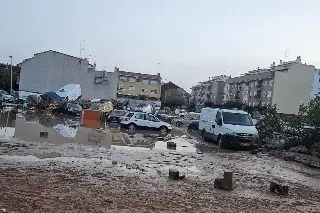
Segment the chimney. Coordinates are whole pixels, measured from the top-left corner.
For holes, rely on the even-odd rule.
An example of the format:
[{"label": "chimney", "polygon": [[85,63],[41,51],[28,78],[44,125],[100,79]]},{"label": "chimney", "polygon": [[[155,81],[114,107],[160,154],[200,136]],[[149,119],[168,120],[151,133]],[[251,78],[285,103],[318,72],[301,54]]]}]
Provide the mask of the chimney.
[{"label": "chimney", "polygon": [[298,56],[296,60],[297,63],[301,64],[301,56]]},{"label": "chimney", "polygon": [[280,61],[280,65],[282,65],[283,64],[281,59]]}]

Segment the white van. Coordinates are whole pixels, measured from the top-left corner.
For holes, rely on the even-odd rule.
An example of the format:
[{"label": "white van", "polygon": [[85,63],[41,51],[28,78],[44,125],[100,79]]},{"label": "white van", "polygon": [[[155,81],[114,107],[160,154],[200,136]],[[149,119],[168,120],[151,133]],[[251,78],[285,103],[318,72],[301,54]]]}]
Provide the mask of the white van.
[{"label": "white van", "polygon": [[73,101],[78,99],[81,98],[81,86],[78,84],[68,84],[58,90],[56,93],[58,95],[62,98],[69,101]]},{"label": "white van", "polygon": [[219,109],[207,108],[203,108],[201,111],[199,125],[199,129],[201,132],[201,138],[205,141],[209,139],[217,141],[221,148],[229,146],[244,146],[255,145],[258,141],[258,132],[253,123],[251,116],[247,112],[240,110]]}]

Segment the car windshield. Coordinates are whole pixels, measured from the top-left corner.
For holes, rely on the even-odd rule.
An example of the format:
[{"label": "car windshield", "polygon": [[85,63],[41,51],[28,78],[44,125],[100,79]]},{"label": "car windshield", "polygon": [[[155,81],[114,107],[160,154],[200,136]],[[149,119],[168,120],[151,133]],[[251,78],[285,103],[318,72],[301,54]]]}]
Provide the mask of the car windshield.
[{"label": "car windshield", "polygon": [[223,117],[223,122],[226,124],[238,125],[245,126],[253,126],[253,123],[251,118],[249,114],[240,113],[224,112],[222,113]]},{"label": "car windshield", "polygon": [[95,104],[93,105],[91,105],[89,109],[92,110],[100,110],[100,106]]},{"label": "car windshield", "polygon": [[47,92],[42,95],[40,96],[45,100],[59,100],[62,98],[54,92]]}]

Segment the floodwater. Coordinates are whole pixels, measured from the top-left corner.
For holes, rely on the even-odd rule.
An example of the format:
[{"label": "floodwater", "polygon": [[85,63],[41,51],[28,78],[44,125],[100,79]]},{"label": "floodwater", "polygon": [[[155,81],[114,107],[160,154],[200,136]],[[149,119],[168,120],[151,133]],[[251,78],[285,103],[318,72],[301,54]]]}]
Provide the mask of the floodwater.
[{"label": "floodwater", "polygon": [[[58,145],[70,143],[82,145],[101,146],[106,148],[110,148],[113,146],[126,146],[145,147],[151,149],[167,149],[167,144],[162,141],[169,137],[181,136],[182,135],[180,131],[173,131],[161,136],[160,131],[140,130],[130,132],[126,129],[120,128],[117,123],[109,123],[93,120],[84,120],[80,121],[78,117],[73,117],[59,114],[27,112],[23,113],[16,113],[12,111],[8,111],[0,114],[0,138],[14,138],[22,141],[33,142],[46,142]],[[178,141],[177,151],[190,151],[195,152],[195,148],[189,143]]]}]

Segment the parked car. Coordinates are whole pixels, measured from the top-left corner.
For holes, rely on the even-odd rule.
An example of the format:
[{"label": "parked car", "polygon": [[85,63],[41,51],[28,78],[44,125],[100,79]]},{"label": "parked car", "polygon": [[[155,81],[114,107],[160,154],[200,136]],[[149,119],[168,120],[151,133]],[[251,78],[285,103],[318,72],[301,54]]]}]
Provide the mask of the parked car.
[{"label": "parked car", "polygon": [[192,121],[192,122],[188,124],[187,128],[189,129],[198,130],[199,128],[199,122],[197,119],[196,121]]},{"label": "parked car", "polygon": [[129,130],[133,131],[137,128],[142,128],[159,130],[163,133],[167,132],[172,130],[172,126],[169,124],[165,122],[161,121],[156,117],[150,114],[142,112],[128,112],[122,117],[120,122],[122,127],[127,127],[130,129]]},{"label": "parked car", "polygon": [[187,114],[187,116],[180,118],[173,119],[172,123],[173,123],[178,127],[185,125],[187,126],[193,121],[199,121],[199,118],[200,114],[198,113],[194,113],[190,114],[191,113]]},{"label": "parked car", "polygon": [[14,98],[11,94],[10,96],[9,93],[3,90],[1,90],[0,93],[0,97],[2,102],[8,103],[12,103],[14,102]]},{"label": "parked car", "polygon": [[199,130],[201,130],[201,137],[204,141],[210,139],[217,141],[221,148],[229,146],[237,147],[240,146],[249,146],[256,145],[258,141],[258,132],[252,121],[251,116],[247,112],[240,110],[217,109],[207,108],[203,108],[200,115]]},{"label": "parked car", "polygon": [[123,110],[115,110],[110,113],[112,114],[109,114],[107,118],[107,122],[115,122],[120,123],[120,121],[121,117],[125,115],[125,111]]}]

